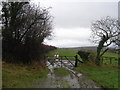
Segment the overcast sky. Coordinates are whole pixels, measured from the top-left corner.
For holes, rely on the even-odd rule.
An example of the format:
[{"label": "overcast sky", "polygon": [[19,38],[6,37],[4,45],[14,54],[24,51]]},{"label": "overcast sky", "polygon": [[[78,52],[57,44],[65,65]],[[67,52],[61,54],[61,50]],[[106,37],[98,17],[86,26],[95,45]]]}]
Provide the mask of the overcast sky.
[{"label": "overcast sky", "polygon": [[[88,46],[92,46],[96,44],[91,43],[89,40],[91,33],[91,22],[98,20],[107,16],[110,16],[116,18],[118,17],[118,0],[107,0],[107,2],[102,2],[99,0],[97,1],[99,2],[95,2],[92,0],[92,2],[87,2],[87,0],[80,2],[80,0],[61,0],[62,1],[58,0],[57,1],[53,0],[45,0],[43,1],[39,0],[41,6],[44,7],[52,7],[52,9],[50,11],[51,15],[54,17],[53,22],[53,31],[54,35],[50,38],[52,38],[52,40],[49,40],[45,39],[44,42],[46,44],[55,46],[60,47],[77,47]],[[34,1],[37,3],[37,0]]]}]

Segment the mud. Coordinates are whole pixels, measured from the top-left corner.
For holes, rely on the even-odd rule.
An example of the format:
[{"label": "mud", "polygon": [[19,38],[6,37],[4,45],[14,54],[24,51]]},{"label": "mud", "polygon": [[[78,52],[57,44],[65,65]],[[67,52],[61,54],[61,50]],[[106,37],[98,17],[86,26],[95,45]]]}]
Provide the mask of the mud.
[{"label": "mud", "polygon": [[[86,77],[81,73],[78,73],[72,69],[75,67],[71,67],[73,66],[69,64],[71,63],[67,64],[67,61],[65,61],[65,64],[59,65],[62,63],[58,62],[57,64],[52,65],[51,66],[49,62],[47,62],[48,67],[50,71],[47,76],[47,78],[42,79],[38,80],[36,87],[39,88],[100,88],[98,89],[102,90],[102,88],[98,86],[95,82],[91,80]],[[69,71],[69,75],[68,75],[64,77],[60,77],[56,75],[55,76],[54,69],[56,68],[60,68],[61,66],[65,68]],[[69,68],[70,67],[72,68]]]}]

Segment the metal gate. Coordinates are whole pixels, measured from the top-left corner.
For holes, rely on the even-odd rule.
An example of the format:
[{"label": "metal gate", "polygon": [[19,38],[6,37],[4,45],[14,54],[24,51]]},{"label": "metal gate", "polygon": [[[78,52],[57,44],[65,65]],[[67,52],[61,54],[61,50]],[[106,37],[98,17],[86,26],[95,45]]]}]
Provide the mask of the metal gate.
[{"label": "metal gate", "polygon": [[[45,56],[45,58],[47,62],[47,64],[48,68],[51,64],[53,67],[66,67],[71,69],[75,67],[77,67],[77,66],[79,59],[78,61],[77,56],[60,56],[56,58],[57,57],[51,56]],[[73,60],[69,59],[72,58],[73,58]]]}]

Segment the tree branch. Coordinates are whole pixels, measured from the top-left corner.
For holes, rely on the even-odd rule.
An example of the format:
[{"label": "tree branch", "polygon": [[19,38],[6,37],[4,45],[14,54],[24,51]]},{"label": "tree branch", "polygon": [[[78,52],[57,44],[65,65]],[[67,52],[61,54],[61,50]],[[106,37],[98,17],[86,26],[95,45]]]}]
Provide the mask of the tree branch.
[{"label": "tree branch", "polygon": [[109,49],[107,48],[108,49],[104,50],[100,56],[100,57]]},{"label": "tree branch", "polygon": [[22,39],[28,31],[32,26],[33,25],[35,24],[35,21],[38,19],[34,20],[33,24],[32,22],[30,25],[20,38],[19,41],[23,40]]},{"label": "tree branch", "polygon": [[114,41],[110,41],[110,43],[106,45],[102,46],[105,47],[106,47],[112,44],[113,42]]}]

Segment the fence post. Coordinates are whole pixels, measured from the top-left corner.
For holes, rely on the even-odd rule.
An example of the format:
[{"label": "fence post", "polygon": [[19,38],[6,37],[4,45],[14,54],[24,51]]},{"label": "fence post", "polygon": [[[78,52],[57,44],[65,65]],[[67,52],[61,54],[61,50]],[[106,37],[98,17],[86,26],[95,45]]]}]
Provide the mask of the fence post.
[{"label": "fence post", "polygon": [[61,57],[61,68],[62,66],[62,55]]},{"label": "fence post", "polygon": [[78,56],[76,54],[75,59],[75,67],[77,67],[78,60]]}]

